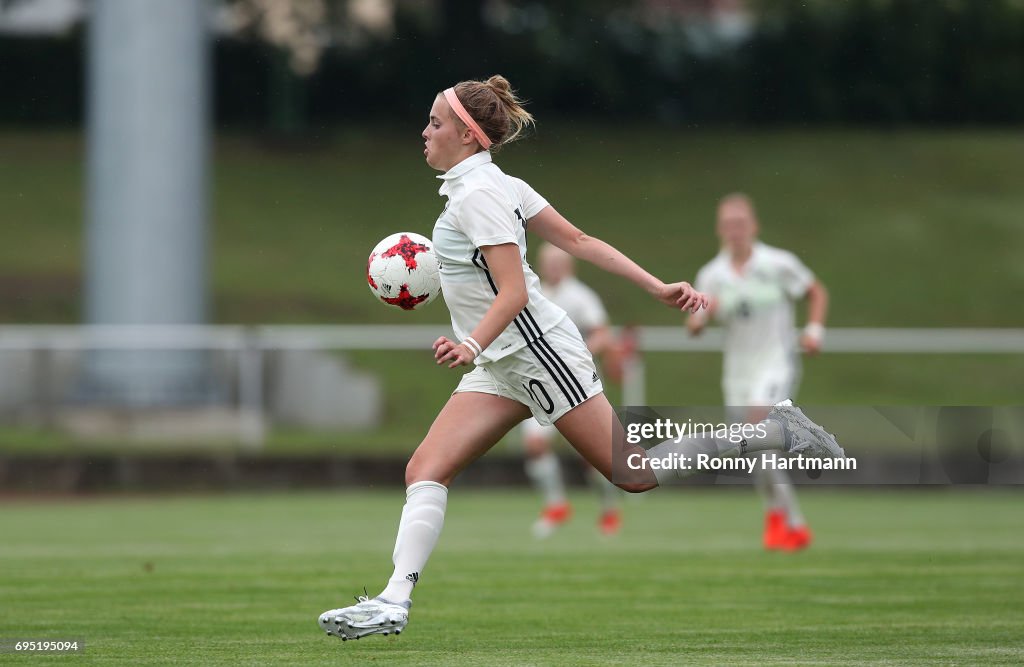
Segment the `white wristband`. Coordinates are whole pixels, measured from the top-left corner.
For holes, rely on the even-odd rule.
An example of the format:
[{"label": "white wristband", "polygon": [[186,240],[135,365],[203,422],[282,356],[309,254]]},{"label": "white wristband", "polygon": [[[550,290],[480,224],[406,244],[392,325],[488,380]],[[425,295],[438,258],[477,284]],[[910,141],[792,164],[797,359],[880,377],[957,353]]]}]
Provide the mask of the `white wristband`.
[{"label": "white wristband", "polygon": [[468,348],[474,352],[474,357],[479,356],[482,352],[482,348],[478,342],[471,336],[468,336],[463,339],[462,343],[466,345]]},{"label": "white wristband", "polygon": [[810,322],[805,326],[803,334],[808,337],[819,343],[823,341],[825,334],[825,328],[823,324],[816,322]]}]

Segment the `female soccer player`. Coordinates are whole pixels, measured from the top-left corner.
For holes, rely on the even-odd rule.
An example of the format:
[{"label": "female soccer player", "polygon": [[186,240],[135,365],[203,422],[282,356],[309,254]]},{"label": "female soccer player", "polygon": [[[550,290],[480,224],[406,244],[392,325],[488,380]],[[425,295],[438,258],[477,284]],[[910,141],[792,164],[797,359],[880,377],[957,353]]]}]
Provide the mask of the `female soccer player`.
[{"label": "female soccer player", "polygon": [[[442,173],[439,193],[449,200],[432,230],[443,290],[457,340],[440,337],[433,344],[436,362],[454,368],[475,363],[475,369],[465,374],[412,456],[406,469],[407,499],[401,515],[393,558],[395,570],[384,590],[376,597],[362,596],[354,606],[326,611],[318,618],[321,629],[344,640],[375,634],[398,634],[407,625],[412,593],[442,529],[449,485],[457,474],[531,413],[542,424],[555,424],[561,434],[591,465],[626,491],[642,492],[692,472],[671,468],[654,470],[647,462],[696,455],[725,456],[738,452],[738,444],[712,437],[670,439],[646,451],[634,444],[630,457],[642,464],[625,470],[621,456],[627,448],[620,423],[605,396],[594,363],[575,325],[539,291],[539,280],[525,260],[527,230],[574,256],[632,281],[661,303],[690,313],[706,306],[706,298],[685,282],[663,283],[608,244],[577,229],[522,180],[506,175],[493,163],[491,153],[516,139],[533,120],[504,77],[494,76],[485,81],[463,81],[435,96],[423,134],[426,163]],[[834,439],[794,407],[778,405],[764,422],[764,436],[744,442],[745,452],[771,449],[842,458],[843,454]],[[613,451],[617,446],[616,477],[612,477]]]},{"label": "female soccer player", "polygon": [[[799,348],[808,354],[817,354],[821,350],[828,299],[826,288],[793,253],[758,242],[759,223],[753,203],[745,194],[733,193],[719,201],[716,229],[721,242],[721,252],[698,272],[695,285],[711,299],[708,309],[691,315],[686,323],[692,335],[698,335],[712,315],[722,322],[726,330],[722,387],[726,405],[733,414],[733,421],[755,423],[763,419],[771,405],[794,395],[799,375]],[[764,548],[771,550],[797,551],[810,545],[811,534],[797,502],[794,488],[785,471],[768,468],[755,470],[755,482],[765,504]],[[805,298],[808,302],[808,322],[798,340],[795,334],[794,302]]]}]

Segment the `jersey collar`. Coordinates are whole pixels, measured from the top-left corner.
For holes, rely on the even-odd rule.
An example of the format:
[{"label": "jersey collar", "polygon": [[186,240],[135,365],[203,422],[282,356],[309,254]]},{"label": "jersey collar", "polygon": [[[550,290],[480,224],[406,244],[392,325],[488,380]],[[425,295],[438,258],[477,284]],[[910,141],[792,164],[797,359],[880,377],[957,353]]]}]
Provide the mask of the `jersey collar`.
[{"label": "jersey collar", "polygon": [[471,170],[481,165],[492,162],[492,158],[490,152],[485,150],[474,154],[455,165],[445,173],[436,177],[444,182],[439,189],[439,194],[443,195],[447,194],[449,187],[449,182],[455,180],[464,175]]},{"label": "jersey collar", "polygon": [[755,240],[752,246],[751,254],[744,265],[742,272],[737,272],[732,262],[731,256],[727,250],[723,248],[719,255],[731,273],[741,276],[746,276],[749,272],[750,268],[756,264],[765,251],[765,244],[759,240]]}]

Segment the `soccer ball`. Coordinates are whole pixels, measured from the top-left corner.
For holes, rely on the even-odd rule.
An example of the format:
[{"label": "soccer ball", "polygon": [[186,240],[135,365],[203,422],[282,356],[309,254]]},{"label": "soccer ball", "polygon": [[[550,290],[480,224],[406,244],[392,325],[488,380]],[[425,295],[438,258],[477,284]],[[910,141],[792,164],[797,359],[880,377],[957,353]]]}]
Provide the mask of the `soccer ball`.
[{"label": "soccer ball", "polygon": [[367,282],[372,292],[384,303],[407,310],[412,310],[422,307],[436,298],[440,291],[440,280],[438,272],[438,263],[430,239],[410,231],[388,235],[371,252],[367,265]]}]

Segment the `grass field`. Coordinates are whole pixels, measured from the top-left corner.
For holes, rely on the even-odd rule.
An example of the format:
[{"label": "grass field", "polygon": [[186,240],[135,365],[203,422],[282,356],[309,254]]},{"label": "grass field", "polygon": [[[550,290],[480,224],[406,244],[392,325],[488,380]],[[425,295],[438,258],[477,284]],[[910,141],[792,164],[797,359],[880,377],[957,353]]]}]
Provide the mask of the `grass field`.
[{"label": "grass field", "polygon": [[7,664],[249,664],[511,665],[1020,664],[1024,661],[1024,516],[1019,491],[923,491],[817,490],[802,495],[818,541],[809,552],[792,555],[762,553],[758,548],[759,506],[751,492],[733,489],[666,491],[627,501],[625,530],[616,540],[599,539],[591,522],[595,509],[588,495],[577,497],[577,520],[552,539],[540,544],[526,537],[537,501],[524,493],[463,491],[452,492],[444,535],[418,589],[408,631],[398,639],[374,637],[344,644],[322,635],[314,622],[322,610],[343,604],[365,584],[373,595],[390,573],[390,555],[401,502],[401,491],[323,494],[29,501],[6,501],[0,512],[0,637],[80,638],[88,644],[84,656],[2,656]]}]

